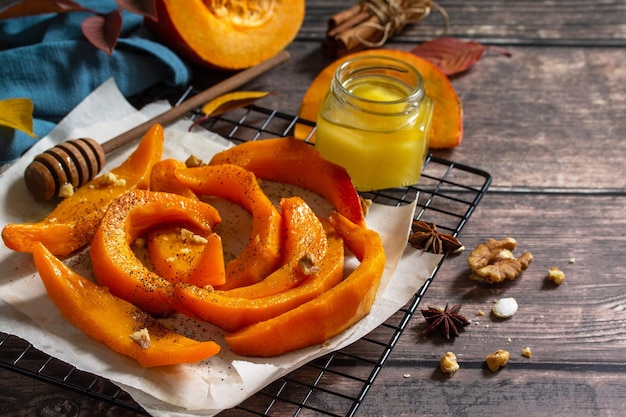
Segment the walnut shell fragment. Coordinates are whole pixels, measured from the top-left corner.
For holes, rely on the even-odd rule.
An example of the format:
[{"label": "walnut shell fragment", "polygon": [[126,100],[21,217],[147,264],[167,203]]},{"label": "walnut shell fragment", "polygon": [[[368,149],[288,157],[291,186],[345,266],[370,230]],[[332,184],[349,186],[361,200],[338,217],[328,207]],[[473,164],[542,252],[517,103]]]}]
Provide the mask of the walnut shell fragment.
[{"label": "walnut shell fragment", "polygon": [[524,252],[516,259],[512,252],[517,244],[516,240],[509,237],[500,240],[490,239],[486,242],[477,246],[470,254],[468,258],[468,264],[472,271],[470,278],[487,284],[503,282],[505,279],[514,280],[524,269],[525,271],[533,260],[533,256],[529,251]]}]

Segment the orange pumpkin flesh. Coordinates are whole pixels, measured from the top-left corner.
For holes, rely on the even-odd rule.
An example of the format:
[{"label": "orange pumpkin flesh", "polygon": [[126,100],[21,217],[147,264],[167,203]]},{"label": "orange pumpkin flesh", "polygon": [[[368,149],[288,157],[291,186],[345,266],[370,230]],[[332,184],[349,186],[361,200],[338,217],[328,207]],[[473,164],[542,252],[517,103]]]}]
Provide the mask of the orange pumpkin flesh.
[{"label": "orange pumpkin flesh", "polygon": [[[201,287],[209,285],[214,286],[225,284],[225,272],[223,262],[223,253],[221,239],[218,234],[212,233],[207,237],[208,241],[204,243],[185,235],[179,227],[165,226],[148,233],[146,241],[147,252],[154,271],[159,275],[174,283],[181,282],[187,282]],[[173,159],[165,159],[155,164],[152,169],[150,177],[150,190],[177,194],[188,198],[197,199],[196,195],[176,178],[175,170],[187,168],[184,162]]]},{"label": "orange pumpkin flesh", "polygon": [[171,284],[165,279],[146,268],[135,256],[130,245],[140,236],[155,225],[166,223],[183,224],[191,230],[202,232],[206,234],[210,233],[214,225],[220,222],[220,216],[214,208],[200,201],[168,193],[135,190],[127,193],[112,202],[95,234],[91,244],[91,257],[92,269],[98,283],[109,288],[112,293],[136,305],[148,313],[163,316],[172,312]]},{"label": "orange pumpkin flesh", "polygon": [[150,182],[149,189],[152,191],[168,192],[176,194],[189,198],[196,199],[197,197],[190,188],[186,186],[178,180],[175,173],[177,169],[183,169],[188,168],[184,162],[174,159],[164,159],[154,164],[150,174]]},{"label": "orange pumpkin flesh", "polygon": [[148,187],[150,171],[155,163],[161,159],[164,135],[162,126],[154,125],[144,136],[136,149],[125,162],[110,172],[119,180],[125,183],[108,183],[105,176],[97,177],[75,191],[73,195],[65,199],[45,218],[38,223],[7,224],[2,231],[2,237],[6,246],[13,250],[31,253],[34,242],[42,242],[54,255],[65,256],[89,244],[110,202],[123,193],[133,188],[144,189]]},{"label": "orange pumpkin flesh", "polygon": [[[357,52],[343,57],[335,61],[322,70],[310,85],[302,100],[299,115],[303,120],[316,121],[320,106],[334,76],[336,69],[345,61],[356,56],[371,55],[380,55],[400,59],[412,65],[422,74],[425,84],[425,93],[435,101],[428,144],[431,149],[451,148],[460,144],[463,137],[463,117],[462,104],[449,79],[435,65],[424,59],[406,51],[391,49],[375,49]],[[312,127],[302,124],[296,124],[295,135],[298,139],[305,139],[310,135]]]},{"label": "orange pumpkin flesh", "polygon": [[154,30],[165,44],[184,57],[197,64],[227,70],[237,70],[247,68],[260,63],[275,55],[289,45],[298,33],[304,18],[305,0],[274,0],[270,1],[250,0],[243,0],[236,2],[189,0],[156,0],[156,6],[158,21],[146,20],[146,25]]},{"label": "orange pumpkin flesh", "polygon": [[309,277],[298,268],[299,263],[304,256],[313,256],[318,261],[325,255],[327,248],[326,231],[322,223],[301,198],[297,197],[281,199],[279,204],[281,209],[284,239],[282,244],[283,254],[282,266],[273,273],[261,281],[255,284],[223,291],[223,294],[232,297],[249,298],[247,299],[266,297],[295,287]]},{"label": "orange pumpkin flesh", "polygon": [[339,334],[360,320],[368,314],[375,297],[385,265],[385,255],[381,238],[376,232],[354,224],[335,212],[330,219],[348,247],[362,263],[345,279],[332,288],[312,300],[271,319],[251,325],[241,330],[227,334],[224,338],[232,351],[240,355],[268,357],[278,355],[311,345],[324,343],[330,338]]},{"label": "orange pumpkin flesh", "polygon": [[150,231],[147,235],[146,242],[147,253],[154,272],[172,283],[185,282],[202,287],[224,285],[225,279],[224,258],[221,237],[215,233],[211,233],[206,237],[194,235],[191,231],[171,226]]},{"label": "orange pumpkin flesh", "polygon": [[[86,334],[103,343],[116,352],[132,357],[145,367],[171,365],[185,363],[194,363],[208,358],[218,353],[221,347],[212,341],[201,342],[190,339],[176,333],[162,325],[135,306],[111,294],[107,288],[99,286],[77,274],[53,255],[41,243],[37,242],[33,246],[34,261],[49,296],[65,318]],[[131,335],[143,328],[147,329],[150,339],[150,347],[144,348],[131,339]]]},{"label": "orange pumpkin flesh", "polygon": [[282,240],[281,225],[281,215],[261,189],[254,174],[234,165],[220,165],[181,169],[176,171],[177,178],[197,195],[204,195],[213,196],[225,199],[241,206],[251,213],[253,217],[252,234],[248,244],[238,256],[226,264],[226,282],[218,289],[229,289],[257,283],[266,277],[279,266],[281,259],[281,244]]},{"label": "orange pumpkin flesh", "polygon": [[210,161],[210,165],[233,164],[244,168],[252,172],[259,178],[295,185],[319,194],[331,203],[335,209],[354,222],[361,225],[366,224],[360,198],[346,170],[338,165],[324,159],[314,147],[301,141],[290,138],[275,138],[246,142],[216,154]]},{"label": "orange pumpkin flesh", "polygon": [[[176,308],[182,312],[209,322],[229,331],[240,329],[246,326],[274,317],[292,309],[314,298],[325,291],[329,290],[341,280],[343,273],[343,242],[340,236],[331,228],[330,232],[322,238],[327,240],[327,249],[318,264],[319,270],[308,277],[299,285],[290,289],[272,295],[250,299],[227,296],[228,292],[213,291],[186,284],[177,284],[174,292],[181,302]],[[276,271],[283,279],[290,280],[293,275],[303,274],[297,262],[291,262]]]}]

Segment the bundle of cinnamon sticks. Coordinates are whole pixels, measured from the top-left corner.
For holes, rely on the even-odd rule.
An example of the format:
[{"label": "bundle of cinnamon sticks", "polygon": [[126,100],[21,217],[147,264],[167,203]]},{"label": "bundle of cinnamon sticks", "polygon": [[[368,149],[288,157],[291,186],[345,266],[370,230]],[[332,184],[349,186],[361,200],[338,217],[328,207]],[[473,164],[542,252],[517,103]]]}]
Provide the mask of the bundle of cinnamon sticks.
[{"label": "bundle of cinnamon sticks", "polygon": [[439,7],[431,0],[362,0],[357,4],[332,16],[329,20],[327,34],[322,46],[322,52],[326,57],[337,58],[362,49],[380,47],[392,36],[408,24],[417,22],[427,17],[433,7]]}]

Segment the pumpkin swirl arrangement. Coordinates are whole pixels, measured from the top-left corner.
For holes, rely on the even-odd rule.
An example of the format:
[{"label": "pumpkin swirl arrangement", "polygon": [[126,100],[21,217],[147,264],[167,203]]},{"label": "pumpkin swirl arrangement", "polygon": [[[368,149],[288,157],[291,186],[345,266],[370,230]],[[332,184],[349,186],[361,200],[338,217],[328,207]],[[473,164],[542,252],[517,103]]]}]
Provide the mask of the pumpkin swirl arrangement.
[{"label": "pumpkin swirl arrangement", "polygon": [[[224,342],[238,355],[270,357],[327,341],[365,317],[370,311],[386,261],[380,235],[366,226],[360,199],[344,169],[323,159],[313,147],[292,138],[277,138],[245,143],[216,154],[206,166],[188,167],[181,161],[162,158],[164,130],[155,124],[144,137],[132,154],[118,167],[77,189],[75,193],[61,201],[47,217],[35,223],[8,223],[2,231],[3,242],[12,250],[31,253],[47,292],[62,314],[80,330],[117,352],[132,357],[145,367],[197,362],[217,354],[221,348],[215,341],[190,339],[161,324],[158,319],[178,313],[216,325],[225,332]],[[222,219],[219,211],[210,204],[211,198],[224,199],[250,212],[252,226],[241,251],[230,260],[225,259],[221,236],[216,230]],[[320,195],[335,208],[326,219],[317,214],[299,196],[285,197],[273,204],[258,184],[265,180],[294,185]],[[95,283],[72,270],[62,259],[88,247]],[[356,268],[346,272],[344,266],[344,247],[360,261]]]}]

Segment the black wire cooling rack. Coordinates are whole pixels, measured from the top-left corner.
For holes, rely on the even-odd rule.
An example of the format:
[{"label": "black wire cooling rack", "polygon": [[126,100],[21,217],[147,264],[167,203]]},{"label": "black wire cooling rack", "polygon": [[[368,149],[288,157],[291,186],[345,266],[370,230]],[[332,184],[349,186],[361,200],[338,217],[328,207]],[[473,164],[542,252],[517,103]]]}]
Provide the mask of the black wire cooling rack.
[{"label": "black wire cooling rack", "polygon": [[[219,417],[242,416],[353,416],[365,397],[417,308],[442,263],[407,304],[378,328],[352,345],[314,360],[269,385],[234,409],[223,411]],[[379,204],[402,205],[418,200],[415,218],[435,223],[440,230],[456,236],[467,222],[491,183],[491,177],[487,172],[429,155],[426,160],[420,182],[414,186],[362,194]],[[127,393],[106,379],[78,369],[36,349],[28,342],[13,335],[0,332],[0,367],[81,393],[119,407],[133,410],[140,414],[148,415]],[[295,116],[253,105],[203,122],[202,126],[237,143],[274,137],[292,135],[296,124],[314,125]]]}]

